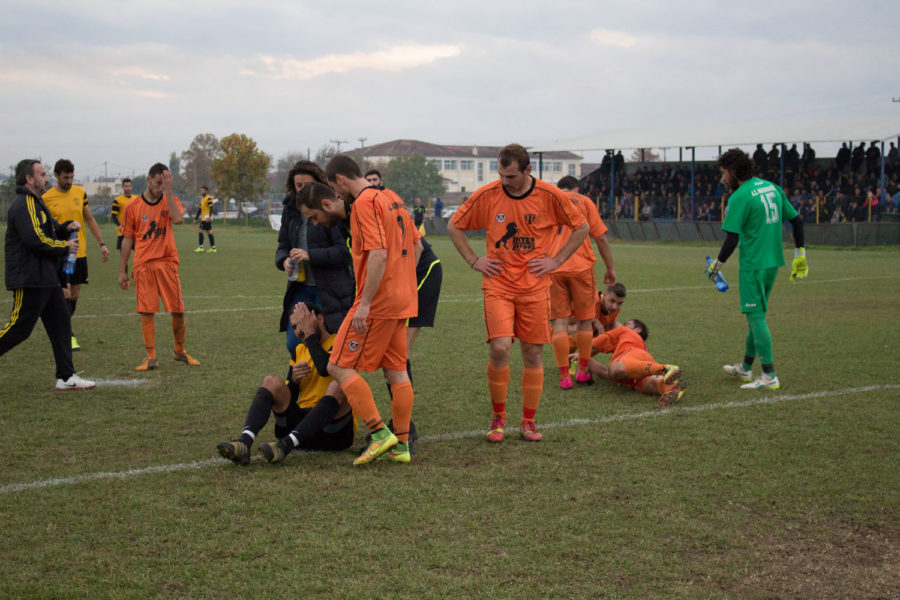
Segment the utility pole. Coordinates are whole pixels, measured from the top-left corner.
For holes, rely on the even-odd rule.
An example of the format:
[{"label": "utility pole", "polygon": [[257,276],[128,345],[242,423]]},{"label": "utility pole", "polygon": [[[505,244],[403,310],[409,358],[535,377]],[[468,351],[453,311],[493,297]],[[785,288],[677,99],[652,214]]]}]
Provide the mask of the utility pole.
[{"label": "utility pole", "polygon": [[366,137],[361,137],[357,139],[360,143],[360,168],[364,171],[366,170],[364,164],[365,159],[364,156],[365,145],[364,144],[367,139]]},{"label": "utility pole", "polygon": [[341,144],[345,144],[350,142],[344,140],[329,140],[329,142],[335,144],[336,148],[337,154],[340,154],[340,148]]}]

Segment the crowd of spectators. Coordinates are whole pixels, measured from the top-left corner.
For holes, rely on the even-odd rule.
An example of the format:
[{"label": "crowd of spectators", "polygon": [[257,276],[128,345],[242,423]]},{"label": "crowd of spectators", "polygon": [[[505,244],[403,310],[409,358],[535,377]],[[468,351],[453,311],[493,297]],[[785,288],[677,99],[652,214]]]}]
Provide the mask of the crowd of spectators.
[{"label": "crowd of spectators", "polygon": [[[897,146],[891,141],[885,157],[885,191],[881,193],[881,154],[878,143],[873,142],[866,148],[865,142],[851,148],[845,143],[834,159],[816,160],[815,152],[809,144],[803,144],[802,155],[795,144],[788,148],[776,144],[767,152],[760,143],[753,154],[758,176],[781,185],[783,164],[785,192],[807,223],[878,221],[883,214],[900,212],[900,158]],[[634,170],[626,169],[620,154],[606,156],[602,165],[582,181],[582,192],[600,202],[601,216],[605,219],[619,219],[634,220],[636,210],[638,220],[721,221],[728,194],[723,185],[715,162],[696,163],[694,171],[694,193],[692,197],[690,164],[681,163],[643,163]],[[610,207],[610,160],[615,166],[615,204]]]}]

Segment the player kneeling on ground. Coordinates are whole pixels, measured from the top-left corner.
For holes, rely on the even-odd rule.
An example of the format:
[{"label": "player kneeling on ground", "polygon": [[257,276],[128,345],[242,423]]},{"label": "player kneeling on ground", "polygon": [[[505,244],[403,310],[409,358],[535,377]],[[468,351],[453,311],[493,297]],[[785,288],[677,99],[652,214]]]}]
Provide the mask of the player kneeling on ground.
[{"label": "player kneeling on ground", "polygon": [[301,343],[297,345],[287,381],[271,374],[264,378],[251,403],[240,438],[221,442],[217,446],[220,456],[246,466],[250,461],[250,449],[255,438],[266,424],[271,412],[275,418],[276,443],[260,443],[259,450],[269,463],[281,462],[293,449],[338,451],[349,448],[354,440],[356,425],[350,406],[339,386],[327,373],[327,367],[335,335],[327,330],[322,310],[310,301],[296,304],[290,316],[290,324]]},{"label": "player kneeling on ground", "polygon": [[649,352],[645,341],[648,335],[647,326],[639,319],[628,320],[622,327],[617,327],[594,338],[592,345],[594,353],[611,353],[612,357],[608,367],[593,359],[590,360],[589,367],[592,374],[649,395],[658,395],[659,406],[668,406],[680,400],[684,394],[684,387],[679,380],[682,371],[677,365],[657,363]]}]

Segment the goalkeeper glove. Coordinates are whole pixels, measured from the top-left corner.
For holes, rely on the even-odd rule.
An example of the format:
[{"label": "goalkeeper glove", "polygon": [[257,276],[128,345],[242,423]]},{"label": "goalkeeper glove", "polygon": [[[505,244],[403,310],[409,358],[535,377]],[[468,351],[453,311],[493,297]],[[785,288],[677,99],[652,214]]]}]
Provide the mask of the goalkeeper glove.
[{"label": "goalkeeper glove", "polygon": [[710,280],[714,279],[720,268],[723,264],[717,259],[711,259],[707,256],[707,262],[706,275]]},{"label": "goalkeeper glove", "polygon": [[795,258],[793,259],[790,280],[793,281],[797,279],[801,279],[807,277],[808,273],[808,266],[805,252],[805,248],[795,248]]}]

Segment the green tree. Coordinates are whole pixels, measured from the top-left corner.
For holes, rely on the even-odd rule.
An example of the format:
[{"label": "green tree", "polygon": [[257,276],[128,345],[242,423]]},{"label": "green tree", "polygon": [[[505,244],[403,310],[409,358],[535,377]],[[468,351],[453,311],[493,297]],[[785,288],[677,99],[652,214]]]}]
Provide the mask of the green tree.
[{"label": "green tree", "polygon": [[169,169],[173,176],[173,190],[176,195],[183,195],[185,190],[185,182],[181,172],[181,164],[177,154],[173,151],[170,155],[169,164]]},{"label": "green tree", "polygon": [[212,164],[221,154],[220,142],[213,133],[197,134],[188,149],[181,153],[180,159],[184,169],[185,189],[188,194],[198,194],[201,186],[210,186]]},{"label": "green tree", "polygon": [[440,196],[444,194],[445,190],[442,176],[435,165],[427,161],[425,157],[420,155],[394,158],[389,164],[383,176],[385,185],[394,191],[407,201],[413,201],[415,197],[427,198]]},{"label": "green tree", "polygon": [[217,187],[219,196],[226,205],[230,198],[234,198],[243,207],[256,200],[267,191],[267,174],[271,161],[270,156],[258,149],[256,142],[244,134],[235,133],[220,140],[221,155],[213,161],[211,175]]}]

